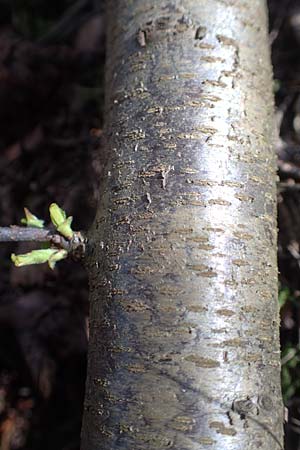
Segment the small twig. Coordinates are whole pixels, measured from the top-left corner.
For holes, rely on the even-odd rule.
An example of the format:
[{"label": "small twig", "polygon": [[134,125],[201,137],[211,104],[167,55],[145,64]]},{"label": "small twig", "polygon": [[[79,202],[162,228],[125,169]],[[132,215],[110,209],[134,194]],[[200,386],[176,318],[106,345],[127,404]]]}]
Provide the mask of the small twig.
[{"label": "small twig", "polygon": [[0,227],[0,242],[17,242],[24,241],[31,242],[29,241],[44,242],[50,242],[53,237],[53,233],[48,229],[42,229],[30,227],[11,226],[9,227]]},{"label": "small twig", "polygon": [[0,242],[49,242],[53,246],[58,248],[67,250],[69,254],[77,259],[81,259],[84,255],[85,249],[85,237],[79,232],[74,232],[71,240],[66,240],[63,236],[48,229],[42,229],[30,227],[11,226],[9,227],[0,227]]},{"label": "small twig", "polygon": [[278,160],[278,167],[279,175],[281,175],[281,178],[288,179],[286,178],[291,178],[295,180],[300,181],[300,168],[288,162],[286,162],[282,160]]},{"label": "small twig", "polygon": [[277,17],[274,22],[273,28],[269,34],[269,42],[271,46],[273,45],[279,34],[281,30],[285,20],[289,12],[289,9],[291,5],[292,1],[293,0],[288,0],[288,2],[287,3],[283,2],[281,8],[279,6]]},{"label": "small twig", "polygon": [[288,191],[296,191],[300,190],[300,184],[298,183],[289,184],[289,183],[280,182],[277,186],[279,192]]}]

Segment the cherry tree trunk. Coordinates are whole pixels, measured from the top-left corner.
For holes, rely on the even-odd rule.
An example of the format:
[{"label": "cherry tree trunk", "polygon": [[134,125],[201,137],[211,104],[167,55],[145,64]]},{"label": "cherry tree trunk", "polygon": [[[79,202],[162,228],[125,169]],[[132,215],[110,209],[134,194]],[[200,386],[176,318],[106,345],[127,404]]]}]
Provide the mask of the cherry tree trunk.
[{"label": "cherry tree trunk", "polygon": [[90,277],[91,301],[89,361],[81,450],[154,450],[163,449],[186,450],[274,450],[282,448],[282,406],[280,384],[279,322],[277,301],[275,156],[273,144],[273,97],[265,2],[260,0],[108,0],[107,5],[107,30],[105,162],[100,189],[100,201],[94,225],[90,233],[88,262]]}]

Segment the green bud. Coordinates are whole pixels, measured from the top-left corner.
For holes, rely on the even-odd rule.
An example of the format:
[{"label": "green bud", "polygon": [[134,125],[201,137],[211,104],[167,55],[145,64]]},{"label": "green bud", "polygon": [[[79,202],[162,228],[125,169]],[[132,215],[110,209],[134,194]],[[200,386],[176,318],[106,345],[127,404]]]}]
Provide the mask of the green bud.
[{"label": "green bud", "polygon": [[70,216],[62,223],[57,227],[57,231],[62,235],[68,239],[71,239],[73,235],[73,231],[71,227],[71,225],[73,218],[74,217]]},{"label": "green bud", "polygon": [[73,231],[71,227],[71,225],[73,218],[72,216],[68,217],[66,217],[66,215],[65,211],[60,208],[56,203],[52,203],[49,208],[51,220],[54,225],[59,233],[68,239],[71,239],[73,235]]},{"label": "green bud", "polygon": [[66,258],[68,254],[68,253],[66,250],[62,249],[57,251],[49,258],[48,263],[49,267],[53,270],[54,270],[56,262],[60,261],[61,260]]},{"label": "green bud", "polygon": [[44,227],[44,221],[38,218],[30,212],[28,208],[24,207],[25,218],[23,218],[22,217],[21,222],[29,227],[42,228]]},{"label": "green bud", "polygon": [[66,214],[64,210],[59,207],[56,203],[52,203],[49,208],[49,209],[51,220],[53,224],[56,228],[63,223],[66,219]]},{"label": "green bud", "polygon": [[11,259],[17,268],[18,267],[34,264],[41,264],[46,262],[49,261],[50,257],[54,255],[57,251],[57,249],[51,249],[50,248],[46,249],[34,250],[28,253],[19,255],[11,254]]}]

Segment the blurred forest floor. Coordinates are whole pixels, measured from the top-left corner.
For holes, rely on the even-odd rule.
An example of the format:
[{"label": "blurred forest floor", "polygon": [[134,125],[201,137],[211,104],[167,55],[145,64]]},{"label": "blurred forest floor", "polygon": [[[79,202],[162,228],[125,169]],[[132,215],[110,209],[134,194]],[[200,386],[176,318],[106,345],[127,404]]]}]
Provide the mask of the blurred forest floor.
[{"label": "blurred forest floor", "polygon": [[[104,50],[103,15],[101,1],[39,0],[0,1],[0,208],[1,226],[20,223],[25,205],[38,216],[49,220],[48,205],[54,201],[74,217],[74,230],[87,229],[91,224],[96,206],[98,163],[95,156],[101,144],[101,111],[103,100],[103,72]],[[68,260],[56,266],[53,272],[46,266],[32,266],[16,269],[10,261],[10,252],[23,253],[33,246],[28,244],[0,246],[1,275],[0,280],[0,416],[1,450],[20,449],[79,450],[80,430],[86,367],[88,299],[88,285],[87,274],[81,265]]]},{"label": "blurred forest floor", "polygon": [[[74,217],[74,230],[87,229],[91,224],[97,201],[97,187],[101,170],[98,156],[101,148],[104,48],[103,4],[98,0],[0,0],[0,226],[19,224],[25,205],[40,218],[49,218],[48,206],[53,200]],[[10,252],[23,253],[33,246],[28,244],[6,245],[0,247],[0,450],[79,450],[80,430],[86,367],[88,299],[88,285],[87,274],[81,265],[68,260],[56,266],[53,272],[46,266],[32,266],[16,269],[10,262]],[[285,402],[288,409],[288,421],[286,425],[286,450],[300,450],[300,2],[296,0],[269,0],[270,20],[270,39],[274,69],[277,125],[281,135],[276,142],[280,182],[278,188],[280,299],[282,323],[281,337],[282,351],[282,383]]]}]

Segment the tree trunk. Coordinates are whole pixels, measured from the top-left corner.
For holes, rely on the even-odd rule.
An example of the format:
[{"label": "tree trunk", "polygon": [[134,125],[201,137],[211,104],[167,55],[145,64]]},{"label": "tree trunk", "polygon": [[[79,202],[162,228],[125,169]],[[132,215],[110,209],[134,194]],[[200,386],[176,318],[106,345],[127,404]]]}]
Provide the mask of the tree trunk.
[{"label": "tree trunk", "polygon": [[278,328],[276,249],[275,155],[272,143],[273,125],[272,81],[268,46],[266,8],[263,0],[110,0],[107,5],[106,136],[106,160],[99,209],[90,237],[89,267],[91,290],[90,348],[82,442],[82,450],[151,450],[158,449],[197,450],[277,449],[282,447],[282,414]]}]

